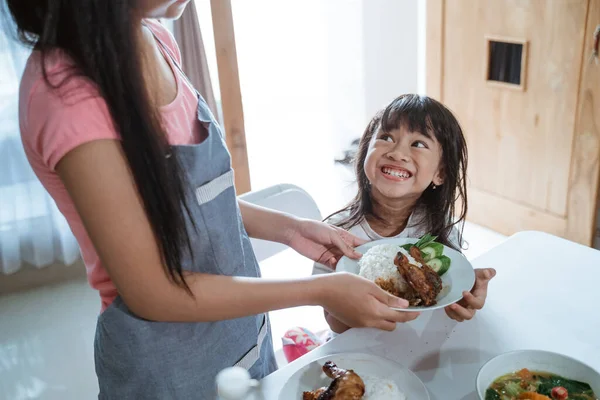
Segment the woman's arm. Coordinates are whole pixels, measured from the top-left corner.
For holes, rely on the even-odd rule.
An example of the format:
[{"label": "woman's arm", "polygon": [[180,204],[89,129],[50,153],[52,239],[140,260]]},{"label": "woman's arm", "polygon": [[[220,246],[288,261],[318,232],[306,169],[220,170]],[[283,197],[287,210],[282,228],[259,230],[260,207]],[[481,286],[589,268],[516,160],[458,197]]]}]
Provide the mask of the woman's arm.
[{"label": "woman's arm", "polygon": [[119,142],[115,140],[98,140],[81,145],[64,156],[57,165],[57,170],[76,207],[91,240],[103,264],[121,296],[132,312],[146,319],[160,321],[214,321],[252,315],[272,310],[302,305],[322,305],[350,326],[373,326],[392,330],[401,313],[390,311],[390,306],[406,306],[406,301],[388,295],[371,282],[346,274],[331,274],[327,277],[314,277],[289,281],[272,281],[255,278],[243,278],[194,273],[186,273],[186,280],[194,296],[169,280],[162,263],[158,246],[129,170]]},{"label": "woman's arm", "polygon": [[299,219],[287,214],[252,204],[238,198],[238,202],[240,209],[245,229],[250,237],[286,244],[289,244],[297,225],[300,221]]},{"label": "woman's arm", "polygon": [[340,228],[318,221],[297,218],[280,212],[251,204],[242,200],[238,200],[245,228],[250,237],[278,242],[288,245],[299,253],[312,260],[333,268],[343,255],[353,259],[358,259],[361,255],[353,249],[365,242],[365,241]]},{"label": "woman's arm", "polygon": [[319,288],[314,279],[291,281],[268,281],[260,279],[239,278],[195,273],[187,273],[186,280],[195,298],[167,279],[157,244],[118,141],[110,140],[101,140],[82,145],[66,155],[58,164],[57,170],[73,200],[99,256],[125,302],[138,315],[152,320],[187,321],[204,321],[234,318],[280,308],[319,303]]}]

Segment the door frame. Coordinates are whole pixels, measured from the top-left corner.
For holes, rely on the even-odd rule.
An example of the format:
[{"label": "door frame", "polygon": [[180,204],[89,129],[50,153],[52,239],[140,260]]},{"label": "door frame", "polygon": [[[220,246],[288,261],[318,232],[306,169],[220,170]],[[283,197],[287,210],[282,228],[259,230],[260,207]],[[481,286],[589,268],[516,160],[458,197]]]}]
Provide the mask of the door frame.
[{"label": "door frame", "polygon": [[245,131],[243,107],[239,75],[231,0],[210,0],[211,9],[220,89],[226,145],[231,155],[233,169],[235,173],[235,187],[238,195],[251,191],[250,175]]}]

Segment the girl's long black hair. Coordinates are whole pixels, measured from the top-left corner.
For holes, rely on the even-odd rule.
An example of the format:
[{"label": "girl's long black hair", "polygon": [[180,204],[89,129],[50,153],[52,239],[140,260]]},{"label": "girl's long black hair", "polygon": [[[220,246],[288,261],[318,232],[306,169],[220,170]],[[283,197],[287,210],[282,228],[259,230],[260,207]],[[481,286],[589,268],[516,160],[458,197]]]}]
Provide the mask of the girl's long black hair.
[{"label": "girl's long black hair", "polygon": [[[360,141],[354,162],[358,188],[358,193],[348,205],[327,218],[343,213],[348,215],[334,224],[345,229],[349,229],[361,223],[366,216],[379,217],[374,214],[369,182],[365,173],[364,164],[371,139],[378,131],[389,132],[404,125],[411,131],[434,136],[440,144],[442,151],[441,165],[445,182],[434,190],[431,186],[422,194],[416,206],[423,218],[415,223],[426,228],[426,232],[438,237],[438,242],[459,250],[462,245],[462,228],[468,209],[467,200],[466,175],[468,158],[466,141],[459,123],[450,110],[439,102],[429,97],[412,94],[405,94],[392,101],[387,107],[376,114],[368,125]],[[459,226],[459,243],[454,243],[449,239],[454,226]]]},{"label": "girl's long black hair", "polygon": [[51,82],[45,63],[52,51],[62,51],[72,59],[75,65],[74,74],[84,77],[93,83],[106,103],[114,124],[121,137],[121,144],[161,253],[168,277],[191,293],[184,279],[181,264],[184,251],[192,251],[186,229],[186,209],[184,190],[185,176],[175,153],[169,155],[169,147],[157,109],[151,102],[143,75],[140,41],[140,17],[136,15],[136,0],[5,0],[21,41],[41,53],[44,78],[48,85],[57,89],[63,82]]}]

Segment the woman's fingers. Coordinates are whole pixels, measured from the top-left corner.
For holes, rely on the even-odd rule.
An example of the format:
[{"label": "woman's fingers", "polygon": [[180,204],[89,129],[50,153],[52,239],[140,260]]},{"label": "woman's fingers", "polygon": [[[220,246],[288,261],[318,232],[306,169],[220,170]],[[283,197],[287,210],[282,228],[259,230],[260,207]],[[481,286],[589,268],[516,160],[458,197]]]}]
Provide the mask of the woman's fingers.
[{"label": "woman's fingers", "polygon": [[349,246],[353,247],[357,247],[368,242],[368,241],[360,238],[347,231],[340,228],[336,228],[336,229],[342,237],[342,238]]},{"label": "woman's fingers", "polygon": [[335,230],[332,235],[332,239],[333,243],[342,254],[352,259],[359,259],[361,256],[361,254],[354,250],[343,238],[339,231],[340,230]]},{"label": "woman's fingers", "polygon": [[386,331],[394,331],[396,327],[396,322],[384,320],[383,319],[381,320],[377,320],[377,322],[373,324],[372,328],[375,328]]},{"label": "woman's fingers", "polygon": [[338,273],[318,278],[326,283],[326,287],[330,288],[322,306],[336,319],[346,325],[353,327],[373,327],[386,330],[395,330],[395,324],[411,321],[418,317],[420,313],[399,311],[392,308],[407,308],[409,305],[407,300],[396,297],[383,290],[371,281],[353,274],[343,273]]},{"label": "woman's fingers", "polygon": [[409,302],[407,300],[394,296],[380,288],[376,286],[373,294],[378,301],[387,307],[385,308],[389,309],[389,307],[398,308],[406,308],[409,306]]},{"label": "woman's fingers", "polygon": [[[392,331],[395,329],[397,323],[405,323],[416,319],[421,314],[416,312],[406,312],[394,310],[388,308],[381,311],[381,315],[379,319],[374,323],[374,327],[381,329]],[[389,329],[383,328],[388,327]]]},{"label": "woman's fingers", "polygon": [[391,310],[395,313],[393,321],[394,320],[395,322],[402,323],[409,322],[414,320],[420,316],[420,312],[408,312]]},{"label": "woman's fingers", "polygon": [[380,289],[375,297],[380,301],[379,312],[381,318],[390,321],[397,323],[402,323],[411,321],[417,318],[421,313],[394,310],[393,308],[400,308],[405,309],[409,306],[409,302],[406,300],[392,295]]}]

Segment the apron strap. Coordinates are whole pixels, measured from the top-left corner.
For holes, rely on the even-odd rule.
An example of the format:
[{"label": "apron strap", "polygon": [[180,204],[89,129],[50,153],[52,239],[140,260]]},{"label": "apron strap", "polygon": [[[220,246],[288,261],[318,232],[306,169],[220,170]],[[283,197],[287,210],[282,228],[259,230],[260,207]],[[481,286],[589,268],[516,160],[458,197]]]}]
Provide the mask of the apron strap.
[{"label": "apron strap", "polygon": [[171,50],[155,33],[143,20],[142,23],[152,34],[154,38],[159,45],[166,53],[172,62],[192,89],[195,91],[196,95],[201,97],[199,92],[192,83],[181,67],[177,61],[175,56]]}]

